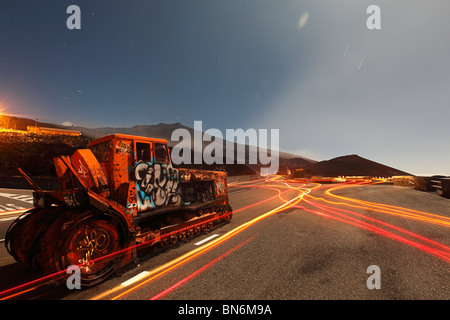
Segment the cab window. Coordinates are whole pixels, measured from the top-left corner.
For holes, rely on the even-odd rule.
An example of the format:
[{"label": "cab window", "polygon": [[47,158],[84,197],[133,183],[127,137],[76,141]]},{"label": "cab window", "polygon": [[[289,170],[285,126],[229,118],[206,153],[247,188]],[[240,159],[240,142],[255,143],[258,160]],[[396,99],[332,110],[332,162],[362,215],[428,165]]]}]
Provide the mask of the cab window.
[{"label": "cab window", "polygon": [[156,143],[155,144],[155,161],[159,162],[168,163],[169,161],[169,153],[168,148],[166,144]]},{"label": "cab window", "polygon": [[91,146],[89,148],[97,159],[99,163],[106,162],[108,162],[110,158],[111,143],[111,139]]},{"label": "cab window", "polygon": [[136,153],[137,161],[150,162],[151,162],[151,158],[150,145],[149,143],[144,143],[136,142]]}]

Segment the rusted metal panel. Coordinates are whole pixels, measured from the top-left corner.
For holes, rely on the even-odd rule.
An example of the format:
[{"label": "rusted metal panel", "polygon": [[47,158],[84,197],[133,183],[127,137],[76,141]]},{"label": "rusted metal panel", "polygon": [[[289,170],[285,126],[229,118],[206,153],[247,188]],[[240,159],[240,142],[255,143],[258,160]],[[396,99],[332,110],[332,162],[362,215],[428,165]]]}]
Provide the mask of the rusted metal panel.
[{"label": "rusted metal panel", "polygon": [[[122,135],[110,135],[91,142],[86,149],[77,150],[72,156],[62,156],[53,160],[60,184],[59,190],[43,191],[37,186],[23,173],[35,190],[34,197],[36,209],[30,211],[26,218],[18,221],[5,237],[10,253],[20,262],[37,261],[43,264],[46,273],[53,273],[64,268],[66,262],[79,261],[82,256],[86,261],[90,259],[79,247],[80,235],[85,236],[87,228],[113,239],[111,249],[104,253],[105,258],[119,249],[126,249],[125,256],[117,257],[122,266],[136,257],[135,243],[146,241],[168,243],[194,236],[201,230],[211,229],[214,222],[227,221],[231,218],[232,210],[229,206],[226,173],[202,170],[178,169],[172,166],[170,155],[166,140]],[[96,278],[86,277],[87,283],[94,284],[108,276],[109,267],[105,264],[100,263]],[[76,243],[74,247],[62,247],[68,243]],[[53,261],[45,258],[49,256],[55,257]],[[76,229],[83,223],[83,229]],[[36,247],[38,251],[28,251]],[[67,228],[67,232],[61,228]],[[27,236],[23,238],[25,231]]]},{"label": "rusted metal panel", "polygon": [[112,141],[111,147],[112,149],[111,154],[112,156],[110,168],[111,171],[107,173],[110,177],[111,185],[111,189],[115,195],[118,191],[118,190],[123,183],[128,183],[130,179],[131,170],[133,162],[133,140],[119,137],[114,137]]},{"label": "rusted metal panel", "polygon": [[71,158],[71,163],[80,178],[88,189],[92,189],[100,195],[105,197],[109,197],[108,182],[105,174],[103,170],[98,161],[90,149],[79,149],[74,152]]},{"label": "rusted metal panel", "polygon": [[70,171],[61,159],[60,157],[55,157],[53,160],[58,181],[59,185],[59,188],[63,190],[66,189],[70,189],[75,188],[73,177]]}]

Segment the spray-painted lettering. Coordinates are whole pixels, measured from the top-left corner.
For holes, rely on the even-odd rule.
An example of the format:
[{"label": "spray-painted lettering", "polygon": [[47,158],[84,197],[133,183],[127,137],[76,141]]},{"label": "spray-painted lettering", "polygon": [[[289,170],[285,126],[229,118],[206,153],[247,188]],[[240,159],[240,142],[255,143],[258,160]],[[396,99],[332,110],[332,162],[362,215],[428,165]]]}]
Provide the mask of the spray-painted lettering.
[{"label": "spray-painted lettering", "polygon": [[140,162],[135,168],[135,177],[137,184],[137,201],[138,211],[141,211],[161,206],[176,205],[180,203],[181,199],[178,189],[179,181],[179,177],[178,170],[173,168],[171,164],[159,163],[154,163]]}]

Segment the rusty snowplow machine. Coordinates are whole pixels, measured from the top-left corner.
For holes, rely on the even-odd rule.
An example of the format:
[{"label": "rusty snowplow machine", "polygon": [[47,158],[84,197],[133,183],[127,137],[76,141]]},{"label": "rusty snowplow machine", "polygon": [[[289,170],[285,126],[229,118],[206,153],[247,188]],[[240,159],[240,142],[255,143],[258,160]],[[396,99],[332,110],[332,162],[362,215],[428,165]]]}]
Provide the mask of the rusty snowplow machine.
[{"label": "rusty snowplow machine", "polygon": [[55,274],[63,272],[70,266],[80,266],[82,286],[91,286],[103,281],[118,270],[136,259],[138,247],[158,244],[163,246],[188,239],[231,220],[232,210],[229,204],[226,173],[217,171],[195,170],[173,167],[168,146],[166,140],[115,134],[92,141],[86,149],[79,149],[71,156],[61,156],[53,159],[59,183],[59,190],[42,190],[20,169],[21,173],[33,188],[34,207],[15,220],[5,235],[5,244],[8,251],[16,260],[46,274]]}]

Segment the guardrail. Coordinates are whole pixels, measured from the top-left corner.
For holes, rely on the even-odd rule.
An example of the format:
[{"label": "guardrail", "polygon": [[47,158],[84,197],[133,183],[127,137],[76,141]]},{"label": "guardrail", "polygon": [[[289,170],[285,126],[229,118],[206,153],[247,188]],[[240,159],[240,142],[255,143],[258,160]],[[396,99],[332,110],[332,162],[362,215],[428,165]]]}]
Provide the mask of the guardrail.
[{"label": "guardrail", "polygon": [[450,178],[440,177],[430,177],[418,176],[414,178],[414,189],[422,191],[432,191],[439,193],[442,197],[450,198]]},{"label": "guardrail", "polygon": [[439,180],[430,180],[431,184],[431,188],[438,192],[438,193],[442,194],[442,182]]}]

